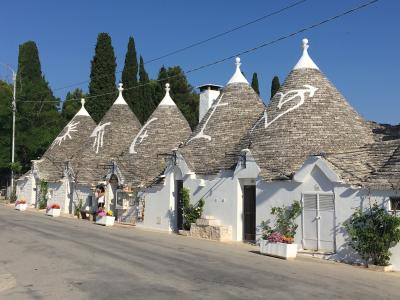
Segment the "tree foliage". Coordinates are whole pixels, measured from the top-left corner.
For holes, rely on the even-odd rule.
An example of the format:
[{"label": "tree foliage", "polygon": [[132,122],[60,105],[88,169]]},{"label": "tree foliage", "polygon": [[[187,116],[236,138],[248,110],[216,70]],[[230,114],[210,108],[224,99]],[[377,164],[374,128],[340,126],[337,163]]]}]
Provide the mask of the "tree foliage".
[{"label": "tree foliage", "polygon": [[276,93],[279,90],[280,86],[280,82],[278,76],[274,76],[271,83],[271,100],[272,98]]},{"label": "tree foliage", "polygon": [[75,99],[81,99],[86,97],[85,93],[80,89],[78,88],[71,92],[68,92],[62,106],[62,110],[61,115],[65,121],[66,123],[70,121],[80,109],[81,107],[81,101]]},{"label": "tree foliage", "polygon": [[[111,106],[117,95],[111,92],[116,90],[116,80],[115,76],[116,68],[116,60],[112,44],[111,37],[106,33],[100,33],[98,36],[94,56],[91,62],[91,68],[89,88],[89,95],[94,98],[89,98],[87,102],[87,109],[94,121],[98,123]],[[99,96],[103,94],[107,95]]]},{"label": "tree foliage", "polygon": [[149,76],[145,69],[144,65],[144,61],[142,56],[140,56],[139,69],[139,82],[137,90],[137,99],[134,101],[138,104],[134,106],[134,112],[137,117],[142,124],[144,124],[154,110],[155,106],[154,101],[154,91],[153,84],[151,84]]},{"label": "tree foliage", "polygon": [[366,210],[358,209],[354,212],[350,219],[345,223],[345,227],[349,235],[349,243],[351,247],[359,253],[361,257],[365,260],[366,264],[372,263],[376,265],[384,266],[389,265],[391,253],[389,249],[395,246],[400,240],[400,218],[390,214],[382,207],[380,207],[375,203],[372,207]]},{"label": "tree foliage", "polygon": [[38,50],[36,45],[33,41],[29,41],[19,46],[18,68],[17,77],[17,102],[16,125],[16,154],[17,160],[21,162],[24,172],[30,167],[31,160],[39,158],[45,151],[60,131],[64,123],[58,111],[59,105],[59,99],[55,98],[47,82],[42,74]]},{"label": "tree foliage", "polygon": [[255,92],[259,95],[260,95],[259,87],[258,76],[256,72],[254,72],[252,78],[252,80],[251,85]]},{"label": "tree foliage", "polygon": [[155,103],[156,107],[163,98],[165,94],[165,83],[170,83],[170,93],[172,98],[187,120],[193,130],[198,123],[199,105],[199,95],[193,91],[193,87],[189,83],[182,69],[178,66],[170,67],[167,69],[163,66],[160,70],[158,75],[156,88],[155,89]]},{"label": "tree foliage", "polygon": [[135,88],[131,89],[132,87],[136,87],[138,83],[137,74],[138,76],[138,68],[137,55],[136,51],[135,44],[133,37],[130,37],[128,41],[127,51],[126,53],[124,66],[121,79],[124,89],[123,94],[124,98],[134,113],[137,105],[136,101],[137,99],[137,89]]},{"label": "tree foliage", "polygon": [[4,81],[0,81],[0,178],[3,178],[2,182],[0,182],[0,186],[5,185],[6,181],[10,174],[10,171],[8,167],[11,160],[11,153],[12,115],[12,110],[11,106],[12,98],[12,92],[13,86]]}]

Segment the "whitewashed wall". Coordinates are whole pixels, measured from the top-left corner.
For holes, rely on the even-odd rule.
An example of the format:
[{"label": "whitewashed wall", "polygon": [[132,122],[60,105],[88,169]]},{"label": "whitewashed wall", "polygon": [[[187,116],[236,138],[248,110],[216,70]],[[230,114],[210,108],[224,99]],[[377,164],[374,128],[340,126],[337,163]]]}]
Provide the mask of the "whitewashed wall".
[{"label": "whitewashed wall", "polygon": [[[330,259],[347,262],[363,263],[360,258],[348,244],[346,240],[347,236],[343,226],[344,222],[352,215],[356,208],[368,208],[370,204],[375,202],[387,208],[390,196],[396,195],[396,191],[371,191],[370,193],[365,189],[352,189],[350,186],[331,182],[318,167],[315,167],[302,183],[282,181],[268,183],[257,179],[257,191],[256,222],[259,226],[262,220],[274,219],[270,212],[272,207],[292,204],[294,200],[300,201],[302,193],[319,192],[333,192],[335,196],[335,216],[336,226],[335,231],[336,253],[329,256]],[[397,270],[400,270],[400,245],[397,245],[392,251],[392,258],[391,262]],[[296,244],[301,245],[302,235],[302,230],[301,217],[299,217],[296,222],[299,225],[295,239]]]},{"label": "whitewashed wall", "polygon": [[26,204],[31,205],[35,206],[36,204],[36,191],[34,190],[36,187],[36,182],[34,176],[31,174],[27,176],[25,176],[16,181],[16,190],[17,200],[21,200],[23,199],[28,203]]}]

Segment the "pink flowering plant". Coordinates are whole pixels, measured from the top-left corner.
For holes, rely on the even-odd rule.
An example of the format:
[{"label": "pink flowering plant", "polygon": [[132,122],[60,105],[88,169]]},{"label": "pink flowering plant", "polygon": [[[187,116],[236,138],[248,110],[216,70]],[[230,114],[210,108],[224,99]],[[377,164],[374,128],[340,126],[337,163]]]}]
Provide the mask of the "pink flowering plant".
[{"label": "pink flowering plant", "polygon": [[113,216],[113,212],[110,210],[106,210],[103,208],[99,208],[96,212],[96,214],[98,217]]},{"label": "pink flowering plant", "polygon": [[298,226],[295,221],[297,217],[301,215],[301,206],[299,201],[295,201],[292,205],[288,207],[273,207],[270,213],[276,217],[274,221],[275,226],[273,229],[270,225],[270,220],[261,222],[262,234],[262,238],[270,242],[277,243],[283,243],[292,244],[297,230]]},{"label": "pink flowering plant", "polygon": [[15,203],[15,206],[22,204],[26,204],[26,201],[23,199],[19,200],[18,199]]}]

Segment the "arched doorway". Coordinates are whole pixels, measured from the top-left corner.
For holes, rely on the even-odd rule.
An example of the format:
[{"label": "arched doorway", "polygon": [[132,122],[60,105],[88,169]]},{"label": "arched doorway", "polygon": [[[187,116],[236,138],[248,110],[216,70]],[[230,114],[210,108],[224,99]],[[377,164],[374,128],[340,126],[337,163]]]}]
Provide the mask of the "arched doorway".
[{"label": "arched doorway", "polygon": [[108,201],[109,209],[113,211],[115,217],[117,213],[116,206],[116,201],[117,201],[116,197],[116,193],[118,188],[119,182],[117,177],[114,173],[110,178],[108,188]]}]

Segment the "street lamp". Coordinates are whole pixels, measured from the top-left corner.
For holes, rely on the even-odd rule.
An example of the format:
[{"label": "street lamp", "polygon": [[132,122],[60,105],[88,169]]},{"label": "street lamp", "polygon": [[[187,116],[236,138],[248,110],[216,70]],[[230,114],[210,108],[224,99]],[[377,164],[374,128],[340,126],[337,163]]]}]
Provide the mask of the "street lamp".
[{"label": "street lamp", "polygon": [[13,167],[14,169],[15,155],[15,124],[16,104],[16,83],[17,75],[15,71],[8,65],[3,63],[0,63],[6,67],[12,72],[13,76],[13,89],[12,110],[13,115],[12,120],[12,141],[11,166],[11,194],[13,193],[14,189],[14,172]]}]

